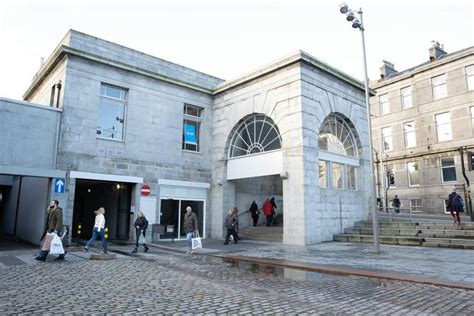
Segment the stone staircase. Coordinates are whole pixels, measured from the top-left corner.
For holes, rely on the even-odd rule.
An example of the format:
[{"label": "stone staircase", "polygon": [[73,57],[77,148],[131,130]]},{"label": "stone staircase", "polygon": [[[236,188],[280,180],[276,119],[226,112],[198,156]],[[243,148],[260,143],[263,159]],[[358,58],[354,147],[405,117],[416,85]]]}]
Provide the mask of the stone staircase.
[{"label": "stone staircase", "polygon": [[[380,244],[406,245],[436,247],[468,249],[474,249],[474,223],[469,222],[456,225],[449,221],[418,220],[411,220],[381,217],[379,220],[380,228]],[[356,223],[354,227],[345,229],[343,234],[335,235],[333,240],[343,242],[352,242],[373,243],[372,221],[362,221]]]},{"label": "stone staircase", "polygon": [[260,241],[273,242],[277,242],[281,243],[283,240],[283,226],[269,226],[271,227],[263,226],[258,226],[254,227],[252,226],[246,228],[242,230],[239,234],[243,240],[251,240]]}]

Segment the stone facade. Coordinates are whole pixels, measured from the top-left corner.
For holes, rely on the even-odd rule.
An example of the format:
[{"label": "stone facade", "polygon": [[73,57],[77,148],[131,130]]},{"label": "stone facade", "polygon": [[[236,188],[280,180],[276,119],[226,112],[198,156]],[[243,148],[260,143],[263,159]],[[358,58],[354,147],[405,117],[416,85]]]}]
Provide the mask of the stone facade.
[{"label": "stone facade", "polygon": [[[179,197],[185,200],[195,198],[204,203],[204,236],[223,237],[223,224],[226,210],[236,205],[244,214],[253,198],[261,205],[264,198],[275,196],[284,224],[284,243],[305,245],[333,239],[332,235],[366,217],[370,200],[369,157],[364,89],[361,83],[311,56],[300,51],[231,81],[225,81],[202,73],[104,40],[71,30],[38,72],[24,96],[27,101],[60,107],[62,112],[55,169],[67,171],[67,194],[51,194],[52,198],[60,199],[64,207],[66,223],[72,225],[79,181],[115,181],[119,183],[131,183],[131,212],[145,207],[145,202],[152,203],[152,222],[160,222],[160,197]],[[240,122],[257,114],[267,116],[277,126],[281,139],[281,148],[272,153],[282,161],[275,171],[253,178],[227,180],[227,170],[231,138]],[[321,126],[329,115],[338,115],[350,128],[356,139],[356,155],[350,158],[332,155],[340,165],[349,160],[356,166],[357,188],[320,188],[319,170],[320,152],[318,139]],[[105,84],[126,90],[123,139],[103,139],[98,132],[98,122],[101,87]],[[198,107],[201,111],[200,151],[192,152],[182,149],[183,133],[183,110],[186,105]],[[142,183],[151,186],[151,200],[146,200],[140,193]],[[130,239],[134,238],[130,228]]]},{"label": "stone facade", "polygon": [[[398,195],[405,211],[418,211],[441,214],[445,211],[444,202],[454,185],[464,191],[467,199],[468,190],[461,166],[461,158],[459,149],[474,150],[474,109],[474,81],[471,77],[471,85],[468,87],[468,67],[474,65],[474,48],[472,47],[447,55],[436,42],[431,50],[438,50],[441,54],[431,54],[431,60],[422,64],[401,72],[390,73],[382,79],[371,82],[371,88],[377,91],[377,96],[371,97],[371,107],[374,144],[377,155],[375,159],[378,173],[378,194],[385,200],[385,189],[387,185],[386,170],[394,169],[395,184],[388,189],[388,205],[394,196]],[[419,170],[419,184],[413,185],[409,182],[409,174],[406,163],[417,162]],[[381,138],[382,128],[391,128],[393,147],[384,152]],[[441,113],[448,113],[447,135],[440,138],[438,125],[436,119]],[[434,94],[434,86],[438,84],[432,79],[445,74],[445,94],[438,98]],[[414,124],[415,143],[407,144],[407,136],[404,129],[404,123]],[[445,168],[445,172],[456,174],[454,179],[451,175],[447,182],[443,174],[442,159],[445,163],[445,167],[449,167],[453,158],[455,173]],[[401,91],[404,87],[411,91],[411,106],[405,106]],[[380,99],[388,96],[388,113],[381,114]],[[474,171],[467,171],[467,156],[464,156],[466,175],[470,182],[474,181]]]}]

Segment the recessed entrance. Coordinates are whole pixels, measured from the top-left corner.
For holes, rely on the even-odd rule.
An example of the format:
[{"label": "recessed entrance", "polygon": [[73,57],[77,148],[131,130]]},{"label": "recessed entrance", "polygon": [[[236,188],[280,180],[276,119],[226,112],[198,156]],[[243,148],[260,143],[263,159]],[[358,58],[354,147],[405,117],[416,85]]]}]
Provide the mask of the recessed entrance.
[{"label": "recessed entrance", "polygon": [[[106,211],[105,217],[107,226],[109,230],[109,239],[114,240],[129,240],[130,210],[132,184],[126,183],[85,180],[81,180],[77,179],[76,184],[74,205],[73,226],[73,237],[78,237],[83,239],[87,239],[91,236],[94,224],[95,215],[93,211],[100,207],[104,207]],[[81,236],[77,235],[77,228],[80,223],[82,225]]]}]

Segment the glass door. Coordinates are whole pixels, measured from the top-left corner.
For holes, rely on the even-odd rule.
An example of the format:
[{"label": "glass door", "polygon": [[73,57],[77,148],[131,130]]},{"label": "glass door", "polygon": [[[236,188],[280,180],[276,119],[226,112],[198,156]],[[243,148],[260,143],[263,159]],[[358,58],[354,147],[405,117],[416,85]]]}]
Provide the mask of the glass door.
[{"label": "glass door", "polygon": [[198,218],[198,227],[201,237],[204,237],[203,226],[204,228],[204,201],[191,200],[167,198],[162,198],[160,201],[160,224],[164,226],[164,234],[160,234],[160,239],[186,239],[186,234],[183,228],[184,215],[188,206],[190,206]]}]

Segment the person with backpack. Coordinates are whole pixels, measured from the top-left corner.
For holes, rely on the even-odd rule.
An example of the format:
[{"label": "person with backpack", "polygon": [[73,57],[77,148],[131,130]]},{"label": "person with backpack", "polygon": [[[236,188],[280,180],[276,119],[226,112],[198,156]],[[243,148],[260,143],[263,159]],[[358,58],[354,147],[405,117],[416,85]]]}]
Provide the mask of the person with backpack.
[{"label": "person with backpack", "polygon": [[464,202],[461,196],[457,193],[456,192],[456,188],[454,187],[452,192],[448,197],[447,210],[449,210],[451,214],[454,219],[454,224],[460,224],[461,222],[459,213],[463,213],[464,211]]},{"label": "person with backpack", "polygon": [[148,222],[144,215],[141,211],[138,211],[136,221],[135,219],[134,225],[136,232],[136,246],[132,253],[137,253],[140,244],[144,245],[144,252],[148,252],[149,248],[147,247],[144,239],[145,239],[146,230],[148,226]]}]

